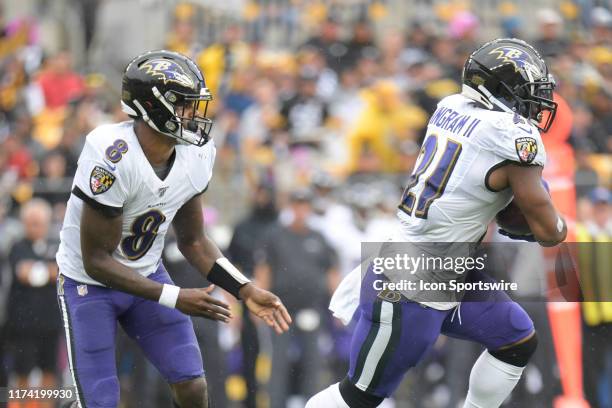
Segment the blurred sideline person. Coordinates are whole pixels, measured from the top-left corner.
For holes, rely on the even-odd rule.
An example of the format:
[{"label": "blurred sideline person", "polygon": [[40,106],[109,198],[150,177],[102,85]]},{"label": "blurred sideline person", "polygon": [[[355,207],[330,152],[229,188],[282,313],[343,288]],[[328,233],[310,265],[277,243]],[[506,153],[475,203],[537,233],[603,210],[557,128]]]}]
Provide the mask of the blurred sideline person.
[{"label": "blurred sideline person", "polygon": [[416,140],[416,131],[421,130],[426,122],[426,113],[420,108],[409,104],[405,101],[400,89],[392,82],[388,80],[379,80],[361,94],[365,102],[363,109],[359,114],[358,119],[346,138],[348,153],[348,173],[373,172],[398,172],[410,168],[411,160],[403,160],[402,152]]},{"label": "blurred sideline person", "polygon": [[59,267],[58,298],[65,327],[70,367],[76,389],[75,407],[116,407],[119,403],[119,385],[115,360],[115,335],[118,322],[170,385],[175,403],[182,408],[203,408],[209,406],[201,354],[189,314],[227,323],[231,317],[228,305],[210,295],[213,287],[188,289],[175,286],[161,262],[164,236],[172,223],[180,252],[201,275],[243,301],[248,308],[280,334],[287,330],[291,319],[278,297],[255,286],[230,263],[204,232],[201,199],[211,179],[216,149],[209,137],[212,121],[206,117],[206,108],[212,97],[195,62],[180,54],[162,50],[147,52],[133,59],[125,69],[122,86],[122,108],[133,120],[99,127],[89,134],[79,160],[65,217],[57,259]]},{"label": "blurred sideline person", "polygon": [[[7,355],[5,335],[6,318],[4,312],[0,317],[0,387],[6,387],[8,384],[7,361]],[[6,304],[6,296],[4,287],[3,287],[5,279],[5,269],[5,261],[4,254],[0,253],[0,305],[2,306],[2,310],[6,310],[5,306]]]},{"label": "blurred sideline person", "polygon": [[[57,242],[49,238],[49,231],[52,215],[52,209],[48,203],[40,199],[32,199],[21,207],[20,216],[24,229],[24,238],[14,244],[9,253],[9,262],[12,273],[12,281],[7,308],[8,316],[19,317],[8,319],[6,330],[11,352],[14,358],[14,370],[17,388],[25,388],[29,387],[28,376],[35,367],[42,369],[42,378],[41,387],[54,388],[57,382],[57,362],[59,338],[61,331],[61,320],[57,309],[49,306],[55,303],[55,281],[57,277],[57,266],[54,261],[54,256],[57,249]],[[41,407],[52,407],[51,403],[44,403]]]},{"label": "blurred sideline person", "polygon": [[304,399],[316,391],[323,368],[323,358],[319,349],[319,338],[322,330],[323,316],[332,286],[337,279],[336,258],[333,251],[321,234],[311,229],[307,224],[312,212],[312,191],[305,189],[292,191],[290,199],[290,220],[288,225],[280,225],[271,228],[263,239],[257,255],[257,266],[255,272],[256,281],[282,296],[290,313],[294,317],[295,323],[290,336],[277,336],[272,339],[272,362],[271,375],[269,383],[271,407],[284,407],[290,396],[296,394]]},{"label": "blurred sideline person", "polygon": [[[499,39],[484,44],[469,56],[464,67],[462,93],[449,96],[440,101],[430,120],[420,154],[399,206],[400,227],[392,241],[382,249],[405,251],[408,244],[435,257],[468,253],[470,257],[494,216],[511,203],[519,208],[528,223],[530,233],[502,232],[513,239],[537,242],[544,246],[554,246],[565,239],[567,232],[566,224],[554,207],[541,177],[547,156],[539,133],[548,131],[554,119],[557,105],[552,99],[555,83],[539,53],[526,42],[516,39]],[[460,295],[450,287],[449,282],[463,279],[464,275],[447,268],[429,270],[425,267],[411,271],[387,270],[383,276],[394,282],[409,280],[414,283],[446,283],[447,288],[434,291],[376,289],[374,283],[379,275],[370,267],[363,278],[359,267],[344,279],[330,308],[347,323],[357,312],[359,320],[352,337],[350,370],[344,379],[313,396],[306,404],[306,408],[375,408],[398,387],[406,372],[420,362],[441,334],[479,343],[486,348],[472,367],[464,408],[498,408],[515,387],[537,346],[536,330],[527,313],[502,290],[472,290]],[[493,281],[474,268],[464,277],[467,282]]]},{"label": "blurred sideline person", "polygon": [[6,326],[8,319],[6,307],[7,303],[11,280],[10,274],[13,274],[8,263],[8,256],[13,244],[21,238],[21,226],[19,222],[11,217],[7,217],[7,204],[6,200],[0,200],[0,387],[6,387],[8,384],[8,358],[6,338]]},{"label": "blurred sideline person", "polygon": [[311,66],[304,66],[300,72],[296,92],[292,97],[285,101],[281,107],[280,112],[284,120],[285,128],[289,135],[290,141],[290,145],[294,147],[300,145],[310,145],[317,146],[321,140],[321,129],[324,127],[329,116],[329,108],[327,103],[317,95],[317,74]]},{"label": "blurred sideline person", "polygon": [[[221,347],[219,337],[220,326],[212,319],[191,318],[195,334],[206,365],[206,370],[214,375],[208,377],[210,405],[212,407],[220,407],[227,406],[226,387],[227,374],[226,369],[226,354]],[[175,234],[169,232],[164,251],[164,263],[173,281],[180,287],[191,288],[201,287],[207,283],[187,261],[178,250]],[[147,384],[143,384],[142,389],[150,388]]]},{"label": "blurred sideline person", "polygon": [[356,227],[354,217],[349,206],[339,200],[337,196],[339,182],[326,172],[319,172],[314,174],[311,181],[313,188],[312,214],[309,218],[309,226],[320,233],[334,250],[337,257],[338,270],[341,276],[348,274],[360,261],[360,242],[365,240],[361,231]]},{"label": "blurred sideline person", "polygon": [[[255,268],[255,256],[258,245],[258,239],[264,236],[269,228],[277,222],[278,212],[276,208],[275,191],[270,184],[262,183],[255,191],[251,212],[247,217],[236,225],[231,241],[227,250],[228,256],[232,262],[244,272],[246,276],[252,276]],[[244,404],[246,408],[255,408],[258,389],[256,374],[256,363],[260,348],[257,329],[248,309],[243,308],[241,332],[241,341],[243,364],[243,374],[246,385],[246,397]]]}]

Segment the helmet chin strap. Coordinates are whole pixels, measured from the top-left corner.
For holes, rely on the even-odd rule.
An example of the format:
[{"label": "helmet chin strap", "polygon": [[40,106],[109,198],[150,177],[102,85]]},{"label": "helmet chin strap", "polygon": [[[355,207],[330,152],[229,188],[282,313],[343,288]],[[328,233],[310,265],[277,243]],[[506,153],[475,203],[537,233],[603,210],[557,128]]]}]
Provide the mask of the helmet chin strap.
[{"label": "helmet chin strap", "polygon": [[488,109],[493,109],[494,105],[480,93],[471,87],[463,83],[461,93],[465,96],[471,99],[484,105]]},{"label": "helmet chin strap", "polygon": [[152,91],[155,97],[167,108],[170,113],[174,115],[175,113],[174,107],[172,106],[160,92],[157,88],[158,87],[152,87]]},{"label": "helmet chin strap", "polygon": [[130,116],[138,116],[138,112],[137,112],[128,105],[127,105],[122,99],[121,104],[122,111]]},{"label": "helmet chin strap", "polygon": [[142,106],[138,100],[134,99],[133,102],[136,107],[140,112],[140,115],[145,122],[152,128],[158,132],[162,133],[166,134],[165,133],[160,131],[155,124],[149,117],[146,111],[143,106]]},{"label": "helmet chin strap", "polygon": [[[178,143],[184,145],[197,144],[201,137],[197,132],[198,128],[196,121],[190,120],[186,126],[180,123],[174,133],[160,132],[164,134],[172,137],[176,139]],[[173,115],[175,115],[174,106],[167,101],[167,100],[156,87],[152,87],[152,91],[154,95],[169,111]]]},{"label": "helmet chin strap", "polygon": [[504,104],[491,94],[483,85],[479,85],[478,88],[479,92],[467,85],[463,83],[462,90],[462,94],[467,97],[483,104],[488,109],[492,109],[496,106],[505,112],[514,114],[518,112],[516,112]]},{"label": "helmet chin strap", "polygon": [[[511,109],[496,98],[483,86],[479,84],[478,88],[485,96],[476,91],[472,88],[464,84],[462,90],[462,94],[467,97],[482,103],[489,109],[491,109],[495,106],[508,113],[515,114],[519,113]],[[539,126],[539,121],[533,118],[526,118],[531,123],[536,126]]]},{"label": "helmet chin strap", "polygon": [[486,97],[491,103],[506,112],[515,114],[515,112],[507,106],[501,102],[490,93],[488,89],[486,89],[483,85],[479,85],[478,88]]},{"label": "helmet chin strap", "polygon": [[[138,111],[137,111],[122,101],[121,100],[122,111],[131,116],[140,116],[145,122],[150,127],[156,131],[165,135],[173,138],[181,145],[201,145],[200,142],[202,138],[198,131],[198,126],[196,122],[192,120],[185,125],[181,123],[177,124],[177,128],[174,133],[161,131],[150,118],[141,103],[136,99],[133,100],[134,105]],[[155,86],[153,90],[154,95],[173,113],[172,107],[159,92]]]},{"label": "helmet chin strap", "polygon": [[[161,131],[149,117],[144,108],[138,100],[134,99],[133,102],[136,107],[139,111],[142,118],[145,122],[149,126],[156,131],[170,137],[174,138],[180,144],[187,145],[191,144],[189,142],[171,133]],[[133,110],[129,106],[125,105],[131,112],[123,111],[129,114],[133,113],[137,115],[138,113]],[[195,136],[192,140],[196,140]]]}]

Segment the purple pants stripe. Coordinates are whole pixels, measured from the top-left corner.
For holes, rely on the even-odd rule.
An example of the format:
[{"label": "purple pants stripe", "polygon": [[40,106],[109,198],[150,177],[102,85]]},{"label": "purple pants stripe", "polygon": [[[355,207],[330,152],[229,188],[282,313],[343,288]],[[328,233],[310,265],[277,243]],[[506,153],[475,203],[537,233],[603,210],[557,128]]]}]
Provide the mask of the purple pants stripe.
[{"label": "purple pants stripe", "polygon": [[72,333],[70,329],[71,325],[65,301],[64,295],[58,295],[59,306],[65,330],[66,341],[69,366],[72,378],[75,385],[75,389],[76,401],[79,408],[85,407],[82,398],[82,391],[79,383],[75,374],[74,362],[73,355],[74,354]]}]

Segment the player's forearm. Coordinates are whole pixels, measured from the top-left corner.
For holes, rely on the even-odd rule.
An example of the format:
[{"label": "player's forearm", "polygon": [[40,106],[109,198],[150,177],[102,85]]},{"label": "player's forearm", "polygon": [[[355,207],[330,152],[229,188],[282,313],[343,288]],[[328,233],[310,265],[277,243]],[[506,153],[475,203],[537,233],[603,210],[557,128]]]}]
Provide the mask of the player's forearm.
[{"label": "player's forearm", "polygon": [[201,237],[190,242],[178,242],[178,247],[180,251],[186,259],[205,279],[214,265],[217,259],[222,258],[223,255],[215,243],[210,240],[205,234]]},{"label": "player's forearm", "polygon": [[180,251],[191,265],[210,282],[226,290],[237,298],[241,299],[240,290],[243,286],[248,286],[249,281],[229,260],[225,258],[219,249],[206,235],[203,230],[203,221],[200,197],[199,195],[186,202],[178,211],[173,222],[177,238],[177,245]]},{"label": "player's forearm", "polygon": [[245,299],[243,289],[249,286],[250,281],[227,259],[225,258],[217,246],[207,237],[204,235],[192,241],[179,241],[178,245],[179,249],[189,263],[193,266],[209,281],[224,289],[239,299]]},{"label": "player's forearm", "polygon": [[561,242],[565,239],[567,232],[567,228],[565,222],[557,212],[547,196],[546,199],[529,203],[529,205],[524,205],[521,209],[524,214],[531,231],[538,242],[544,247],[554,246]]},{"label": "player's forearm", "polygon": [[508,181],[514,194],[514,200],[523,214],[535,239],[543,246],[554,246],[561,242],[566,238],[567,230],[565,223],[554,207],[548,190],[547,183],[542,180],[542,166],[509,166],[507,170]]},{"label": "player's forearm", "polygon": [[111,255],[105,254],[101,254],[97,256],[84,258],[84,264],[87,274],[95,280],[111,288],[140,297],[154,301],[158,301],[162,292],[163,285],[145,277],[128,267],[115,260]]},{"label": "player's forearm", "polygon": [[567,233],[567,227],[565,222],[559,215],[555,214],[555,216],[543,221],[543,220],[534,221],[534,227],[531,228],[536,240],[543,246],[547,247],[554,246],[565,240]]}]

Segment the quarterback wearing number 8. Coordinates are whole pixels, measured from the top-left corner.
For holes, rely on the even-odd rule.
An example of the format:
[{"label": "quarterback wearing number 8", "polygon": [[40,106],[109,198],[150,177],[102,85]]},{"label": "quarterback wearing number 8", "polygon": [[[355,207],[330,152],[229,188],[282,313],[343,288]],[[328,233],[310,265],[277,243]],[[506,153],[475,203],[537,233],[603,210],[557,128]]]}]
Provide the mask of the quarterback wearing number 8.
[{"label": "quarterback wearing number 8", "polygon": [[142,54],[129,63],[124,73],[122,87],[122,108],[133,120],[98,127],[88,135],[80,157],[61,233],[61,243],[57,256],[59,268],[58,299],[65,327],[69,361],[76,392],[72,407],[111,408],[119,406],[119,385],[115,363],[115,335],[118,322],[127,334],[138,343],[145,355],[170,384],[175,405],[184,408],[209,407],[202,358],[189,315],[227,322],[231,317],[228,305],[209,294],[213,288],[182,289],[174,285],[160,260],[166,232],[173,224],[181,253],[207,279],[243,301],[248,308],[280,334],[287,330],[291,320],[285,308],[276,296],[255,286],[228,261],[204,232],[201,199],[211,179],[215,157],[215,145],[209,138],[212,122],[206,115],[206,108],[212,97],[197,66],[184,55],[161,50]]},{"label": "quarterback wearing number 8", "polygon": [[[519,39],[499,39],[485,44],[471,54],[464,66],[462,92],[442,99],[430,119],[420,154],[399,205],[397,237],[385,246],[410,243],[412,247],[425,247],[435,255],[444,257],[447,249],[475,246],[483,238],[492,219],[509,204],[518,206],[529,227],[525,235],[513,231],[499,231],[513,239],[536,241],[545,246],[553,246],[565,239],[567,228],[555,209],[541,177],[546,156],[540,133],[548,131],[554,119],[557,105],[553,100],[554,81],[544,61],[533,47]],[[527,313],[502,290],[471,290],[461,298],[451,290],[440,290],[429,300],[412,291],[376,291],[371,284],[375,278],[371,266],[361,279],[359,267],[346,277],[334,294],[330,308],[344,321],[358,320],[352,337],[349,372],[343,380],[318,393],[308,401],[306,408],[374,408],[393,393],[408,370],[418,364],[441,334],[480,343],[485,349],[472,368],[464,408],[497,408],[508,397],[520,378],[537,345],[536,330]],[[462,275],[455,270],[442,268],[400,276],[405,279],[417,279],[421,282],[448,284]],[[466,283],[493,281],[477,270],[467,272]]]}]

